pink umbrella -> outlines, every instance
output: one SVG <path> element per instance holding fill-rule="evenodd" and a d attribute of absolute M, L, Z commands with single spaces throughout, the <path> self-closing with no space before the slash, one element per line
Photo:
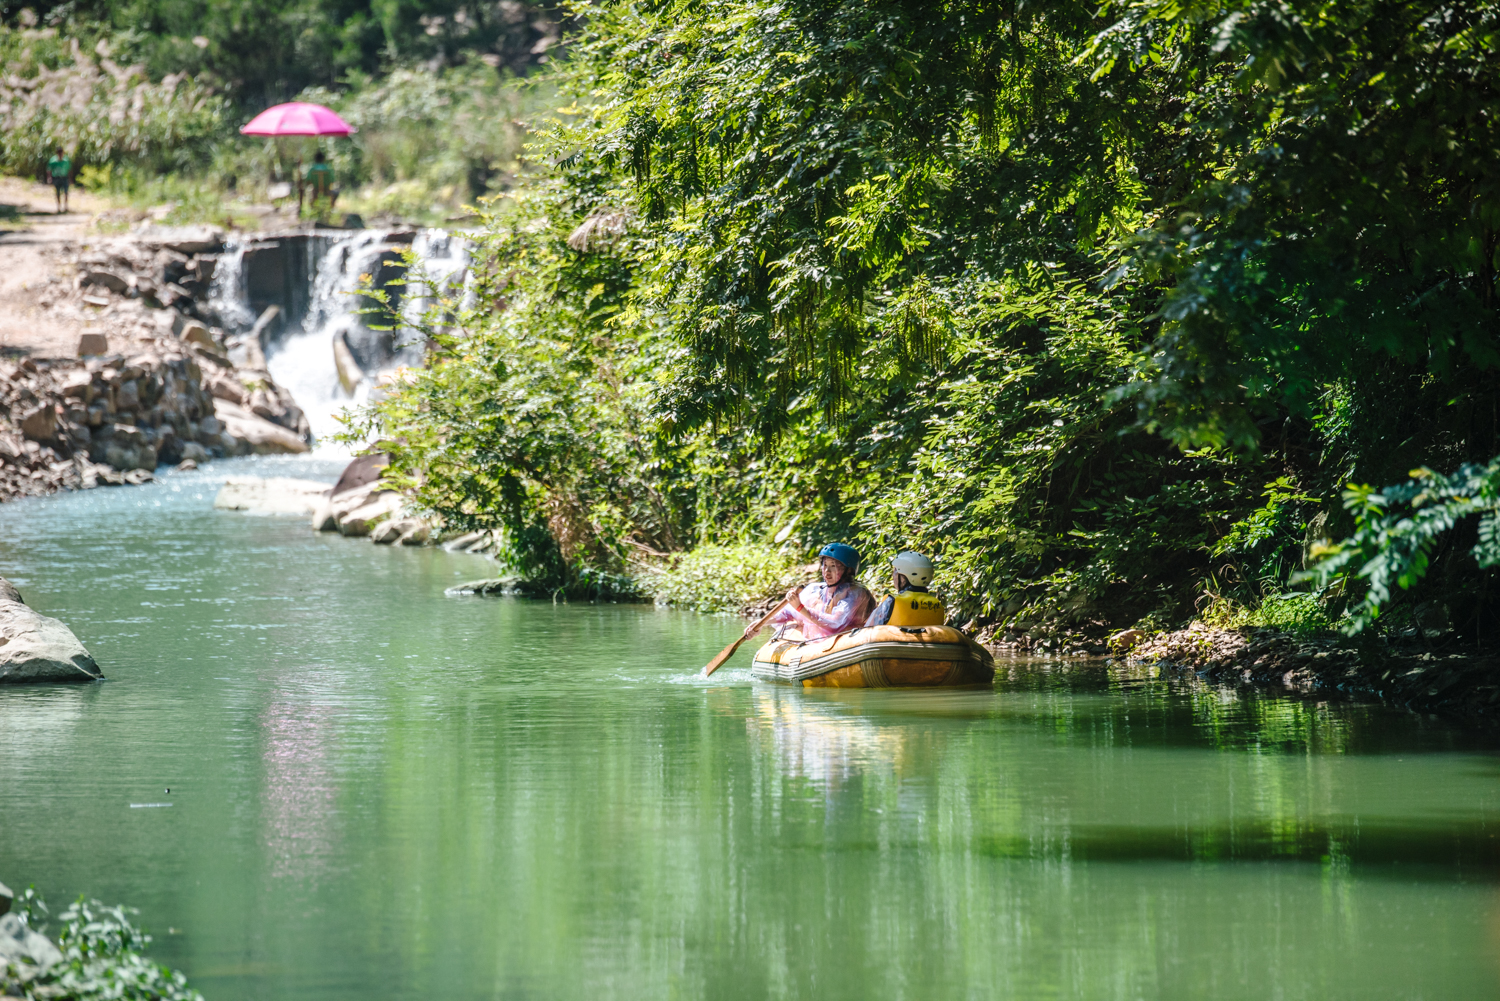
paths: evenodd
<path fill-rule="evenodd" d="M 277 105 L 265 110 L 240 129 L 241 134 L 271 136 L 290 136 L 349 135 L 356 131 L 330 109 L 321 105 L 301 102 L 293 102 Z"/>

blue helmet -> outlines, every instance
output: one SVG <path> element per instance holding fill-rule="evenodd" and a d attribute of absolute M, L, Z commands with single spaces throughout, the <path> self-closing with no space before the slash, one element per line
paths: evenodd
<path fill-rule="evenodd" d="M 851 575 L 857 572 L 860 561 L 859 553 L 851 546 L 841 543 L 831 543 L 824 546 L 819 553 L 819 557 L 829 557 L 843 564 L 848 568 Z"/>

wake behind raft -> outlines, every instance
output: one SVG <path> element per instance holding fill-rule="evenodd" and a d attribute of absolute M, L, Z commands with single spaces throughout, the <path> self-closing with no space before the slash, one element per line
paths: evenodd
<path fill-rule="evenodd" d="M 956 687 L 991 684 L 995 671 L 992 655 L 960 630 L 946 625 L 909 627 L 882 625 L 863 627 L 816 640 L 773 639 L 755 652 L 751 673 L 755 679 L 809 687 L 868 688 Z"/>

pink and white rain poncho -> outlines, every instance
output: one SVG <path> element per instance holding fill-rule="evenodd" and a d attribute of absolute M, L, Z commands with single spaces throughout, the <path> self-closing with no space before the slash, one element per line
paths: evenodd
<path fill-rule="evenodd" d="M 856 582 L 845 581 L 831 587 L 821 582 L 807 584 L 798 595 L 804 609 L 800 612 L 789 607 L 778 613 L 768 624 L 775 626 L 794 624 L 805 640 L 827 637 L 862 625 L 875 605 L 873 597 L 867 589 Z"/>

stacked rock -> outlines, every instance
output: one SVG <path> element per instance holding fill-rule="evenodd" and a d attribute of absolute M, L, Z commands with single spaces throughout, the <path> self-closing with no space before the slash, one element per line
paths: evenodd
<path fill-rule="evenodd" d="M 214 379 L 205 379 L 204 367 L 215 365 L 215 379 L 224 380 L 215 363 L 206 362 L 202 351 L 178 341 L 135 341 L 140 353 L 97 355 L 78 360 L 0 361 L 0 499 L 150 479 L 157 465 L 251 453 L 307 451 L 304 435 L 213 395 Z M 263 397 L 275 398 L 281 409 L 261 408 L 288 422 L 305 424 L 305 419 L 273 383 L 257 387 Z"/>

